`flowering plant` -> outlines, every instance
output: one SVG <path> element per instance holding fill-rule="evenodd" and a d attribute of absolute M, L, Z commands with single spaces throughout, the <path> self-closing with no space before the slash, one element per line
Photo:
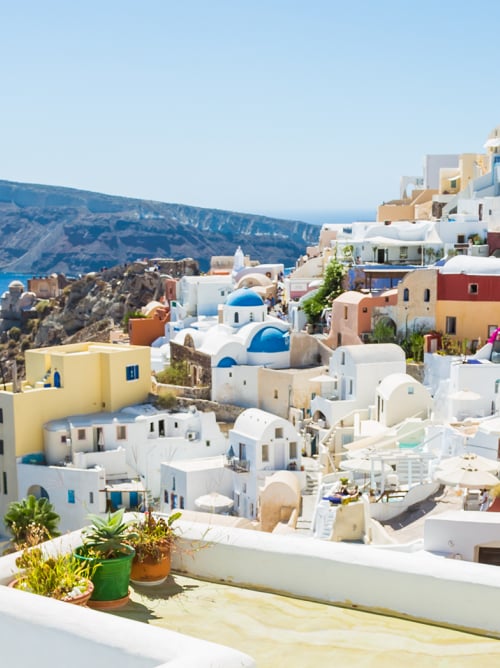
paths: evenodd
<path fill-rule="evenodd" d="M 163 554 L 166 549 L 171 549 L 177 536 L 176 527 L 172 526 L 174 522 L 182 516 L 180 512 L 172 514 L 166 519 L 159 517 L 155 517 L 151 511 L 147 511 L 144 515 L 144 520 L 134 521 L 130 527 L 132 532 L 127 539 L 128 543 L 133 546 L 136 552 L 136 557 L 138 561 L 143 562 L 148 556 L 155 562 L 161 561 Z"/>

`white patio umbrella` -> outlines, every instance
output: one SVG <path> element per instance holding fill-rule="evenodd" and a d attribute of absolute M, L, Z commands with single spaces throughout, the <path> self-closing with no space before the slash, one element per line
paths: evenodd
<path fill-rule="evenodd" d="M 463 468 L 440 470 L 436 472 L 436 480 L 446 485 L 453 486 L 459 486 L 464 488 L 487 489 L 492 487 L 500 483 L 500 479 L 488 471 L 481 471 L 471 467 L 469 468 Z"/>
<path fill-rule="evenodd" d="M 199 509 L 206 512 L 217 513 L 221 513 L 229 511 L 233 507 L 234 501 L 228 497 L 217 492 L 214 492 L 198 497 L 194 502 Z"/>
<path fill-rule="evenodd" d="M 368 459 L 354 458 L 344 460 L 340 464 L 340 470 L 359 472 L 369 474 L 373 471 L 375 473 L 388 472 L 392 472 L 393 470 L 391 466 L 378 460 L 372 461 Z"/>
<path fill-rule="evenodd" d="M 488 471 L 491 473 L 495 473 L 499 471 L 500 467 L 500 462 L 496 460 L 491 459 L 472 453 L 465 453 L 465 454 L 457 456 L 446 458 L 441 461 L 437 467 L 439 471 L 454 469 L 464 469 L 471 468 L 480 471 Z"/>

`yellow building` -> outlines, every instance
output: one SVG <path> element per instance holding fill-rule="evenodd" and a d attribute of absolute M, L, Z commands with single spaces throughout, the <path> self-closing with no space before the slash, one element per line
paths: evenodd
<path fill-rule="evenodd" d="M 117 411 L 129 405 L 146 401 L 151 387 L 150 349 L 146 347 L 99 343 L 80 343 L 25 351 L 26 381 L 0 385 L 0 518 L 4 515 L 9 502 L 17 499 L 16 457 L 43 451 L 43 426 L 46 422 L 71 415 Z"/>

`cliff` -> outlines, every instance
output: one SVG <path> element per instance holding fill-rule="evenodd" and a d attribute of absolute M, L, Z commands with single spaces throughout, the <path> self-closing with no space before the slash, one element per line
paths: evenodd
<path fill-rule="evenodd" d="M 207 271 L 211 255 L 233 255 L 239 244 L 247 254 L 263 263 L 283 262 L 287 267 L 293 265 L 308 245 L 316 245 L 319 235 L 319 227 L 296 221 L 285 221 L 262 216 L 114 196 L 61 187 L 18 183 L 0 180 L 0 228 L 3 242 L 0 249 L 0 271 L 15 271 L 33 274 L 59 272 L 69 275 L 84 273 L 146 257 L 192 258 L 198 262 L 201 270 Z"/>

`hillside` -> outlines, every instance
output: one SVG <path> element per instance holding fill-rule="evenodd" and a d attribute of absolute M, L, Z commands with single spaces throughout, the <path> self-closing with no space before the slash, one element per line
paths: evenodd
<path fill-rule="evenodd" d="M 233 255 L 239 244 L 247 255 L 264 263 L 280 262 L 292 267 L 308 245 L 318 243 L 319 227 L 298 221 L 286 221 L 255 215 L 107 195 L 63 187 L 19 183 L 0 180 L 0 230 L 3 242 L 0 249 L 0 271 L 14 271 L 37 274 L 52 272 L 79 274 L 133 261 L 145 257 L 161 257 L 177 259 L 190 257 L 198 261 L 201 271 L 207 271 L 211 255 Z"/>

